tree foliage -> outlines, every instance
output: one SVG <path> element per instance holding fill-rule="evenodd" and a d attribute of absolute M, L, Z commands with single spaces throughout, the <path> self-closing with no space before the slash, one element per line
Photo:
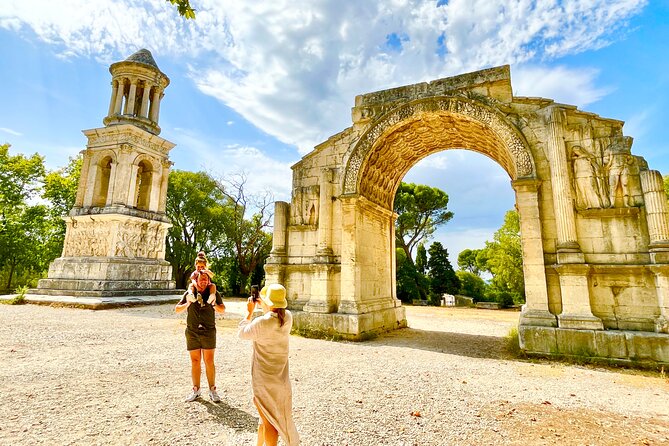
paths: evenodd
<path fill-rule="evenodd" d="M 424 185 L 402 182 L 397 191 L 394 202 L 394 210 L 398 215 L 395 225 L 396 231 L 396 246 L 402 248 L 405 252 L 407 259 L 413 263 L 412 253 L 415 246 L 422 242 L 427 241 L 438 227 L 448 222 L 453 216 L 453 212 L 447 210 L 449 198 L 445 192 L 437 188 Z"/>
<path fill-rule="evenodd" d="M 433 242 L 429 248 L 428 252 L 429 256 L 428 265 L 428 277 L 430 280 L 431 300 L 441 301 L 441 295 L 445 293 L 452 294 L 457 294 L 460 289 L 460 282 L 448 258 L 448 250 L 439 242 Z"/>
<path fill-rule="evenodd" d="M 192 8 L 189 0 L 165 0 L 172 4 L 176 7 L 179 14 L 186 19 L 195 19 L 195 10 Z"/>
<path fill-rule="evenodd" d="M 461 251 L 458 257 L 457 263 L 460 270 L 467 271 L 476 275 L 480 277 L 481 269 L 481 262 L 483 259 L 477 261 L 477 257 L 478 257 L 482 250 L 475 249 L 475 250 L 470 249 L 466 249 Z"/>
<path fill-rule="evenodd" d="M 64 234 L 64 224 L 61 218 L 67 205 L 67 197 L 72 191 L 68 181 L 78 182 L 78 175 L 76 171 L 65 174 L 58 171 L 45 175 L 46 171 L 43 158 L 37 154 L 28 157 L 21 154 L 11 156 L 9 152 L 10 145 L 0 145 L 0 274 L 4 280 L 0 286 L 9 290 L 18 285 L 34 285 L 36 279 L 40 278 L 50 262 L 61 253 Z M 33 204 L 39 196 L 39 192 L 43 192 L 42 198 L 53 201 L 49 204 Z M 56 204 L 56 196 L 62 198 L 62 203 Z M 61 174 L 65 180 L 60 184 L 59 180 Z M 53 185 L 59 183 L 58 187 Z"/>
<path fill-rule="evenodd" d="M 480 301 L 485 297 L 486 285 L 483 279 L 476 274 L 469 271 L 459 270 L 456 274 L 460 282 L 460 288 L 458 294 L 473 298 L 475 302 Z"/>
<path fill-rule="evenodd" d="M 225 242 L 223 222 L 232 211 L 228 200 L 219 190 L 216 181 L 204 172 L 193 172 L 174 170 L 169 174 L 166 207 L 166 213 L 173 226 L 169 229 L 166 244 L 166 259 L 171 263 L 176 284 L 178 288 L 186 287 L 191 273 L 194 268 L 194 260 L 198 251 L 205 251 L 210 258 L 216 257 L 223 254 Z"/>
<path fill-rule="evenodd" d="M 273 195 L 268 191 L 263 193 L 249 194 L 245 188 L 247 179 L 245 175 L 240 173 L 223 180 L 217 181 L 217 188 L 229 201 L 231 210 L 223 221 L 223 229 L 227 239 L 227 247 L 235 258 L 240 275 L 239 288 L 234 290 L 237 294 L 244 294 L 250 284 L 249 280 L 258 266 L 262 264 L 269 255 L 272 245 L 272 234 L 268 231 L 271 227 L 273 215 Z M 249 212 L 254 212 L 249 218 L 245 217 Z"/>
<path fill-rule="evenodd" d="M 398 299 L 405 303 L 411 303 L 415 300 L 427 300 L 429 292 L 429 281 L 425 275 L 419 273 L 414 264 L 407 259 L 405 251 L 401 248 L 396 248 L 396 286 Z"/>
<path fill-rule="evenodd" d="M 666 194 L 668 201 L 669 199 L 669 175 L 664 175 L 663 178 L 665 194 Z"/>
<path fill-rule="evenodd" d="M 493 276 L 492 283 L 492 290 L 505 291 L 511 293 L 515 301 L 524 301 L 524 284 L 519 215 L 515 210 L 510 210 L 505 214 L 504 223 L 495 233 L 492 242 L 486 242 L 485 254 L 481 257 L 487 257 L 486 266 Z"/>
<path fill-rule="evenodd" d="M 420 243 L 417 248 L 416 261 L 416 268 L 419 273 L 425 275 L 427 270 L 427 251 L 423 243 Z"/>

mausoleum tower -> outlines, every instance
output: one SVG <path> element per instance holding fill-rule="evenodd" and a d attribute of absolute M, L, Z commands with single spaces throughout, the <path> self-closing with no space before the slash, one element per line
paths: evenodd
<path fill-rule="evenodd" d="M 111 65 L 112 87 L 109 110 L 103 121 L 105 127 L 82 131 L 88 139 L 87 149 L 82 152 L 83 156 L 81 175 L 74 206 L 66 220 L 67 227 L 62 256 L 50 265 L 48 278 L 40 281 L 36 293 L 81 296 L 119 296 L 172 293 L 175 287 L 170 264 L 165 261 L 165 243 L 167 230 L 171 226 L 165 212 L 168 177 L 171 164 L 168 155 L 174 144 L 160 137 L 159 117 L 160 103 L 170 80 L 158 67 L 150 52 L 144 48 L 125 60 Z"/>

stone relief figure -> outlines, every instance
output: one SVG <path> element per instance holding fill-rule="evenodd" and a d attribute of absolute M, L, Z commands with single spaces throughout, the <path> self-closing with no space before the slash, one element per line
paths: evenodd
<path fill-rule="evenodd" d="M 616 141 L 605 149 L 606 170 L 608 175 L 608 191 L 610 207 L 632 207 L 636 205 L 633 189 L 637 182 L 634 178 L 638 177 L 639 171 L 635 157 L 631 155 L 631 138 L 627 137 Z"/>
<path fill-rule="evenodd" d="M 574 188 L 576 192 L 577 203 L 577 207 L 583 209 L 599 208 L 603 207 L 603 196 L 599 179 L 601 170 L 601 166 L 597 163 L 593 157 L 580 146 L 575 146 L 572 150 L 573 169 L 574 177 Z"/>

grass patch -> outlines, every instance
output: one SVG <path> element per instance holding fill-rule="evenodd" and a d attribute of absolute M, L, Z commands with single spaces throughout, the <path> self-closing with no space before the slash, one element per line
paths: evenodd
<path fill-rule="evenodd" d="M 526 356 L 524 352 L 520 349 L 519 335 L 517 327 L 512 327 L 508 334 L 505 336 L 504 341 L 505 341 L 504 348 L 506 353 L 515 358 L 525 358 Z"/>
<path fill-rule="evenodd" d="M 26 303 L 25 296 L 28 291 L 29 288 L 26 286 L 20 286 L 15 290 L 16 294 L 16 295 L 13 299 L 7 300 L 2 301 L 2 303 L 9 305 L 21 305 Z"/>

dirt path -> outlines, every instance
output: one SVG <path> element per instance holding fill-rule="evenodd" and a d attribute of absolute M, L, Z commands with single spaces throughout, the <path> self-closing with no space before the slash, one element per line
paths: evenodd
<path fill-rule="evenodd" d="M 410 329 L 393 332 L 366 343 L 333 342 L 291 337 L 291 374 L 293 381 L 295 417 L 304 445 L 591 445 L 669 445 L 669 381 L 665 377 L 552 363 L 539 363 L 506 359 L 502 351 L 506 334 L 517 322 L 518 313 L 480 310 L 407 307 Z M 242 301 L 228 302 L 229 314 L 218 320 L 217 383 L 224 401 L 217 405 L 203 399 L 189 404 L 182 401 L 190 386 L 188 358 L 185 349 L 183 315 L 175 315 L 170 305 L 96 311 L 28 305 L 0 307 L 0 445 L 254 445 L 257 416 L 250 401 L 250 344 L 236 339 L 236 324 L 241 315 Z"/>

